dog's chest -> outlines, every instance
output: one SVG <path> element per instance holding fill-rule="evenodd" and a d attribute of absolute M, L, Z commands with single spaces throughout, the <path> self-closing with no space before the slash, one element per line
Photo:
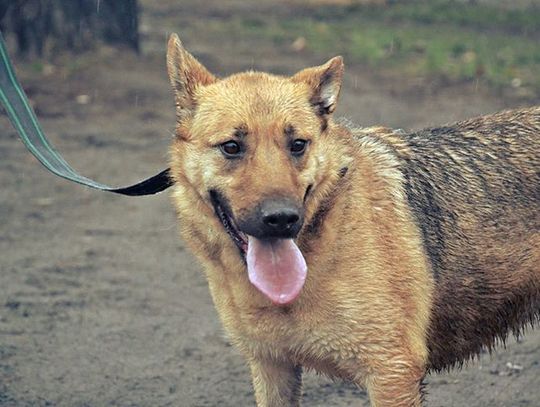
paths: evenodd
<path fill-rule="evenodd" d="M 231 333 L 235 342 L 243 349 L 255 357 L 265 359 L 284 359 L 331 377 L 349 380 L 361 374 L 361 351 L 358 347 L 356 341 L 350 341 L 351 336 L 344 335 L 350 328 L 346 319 L 338 315 L 330 315 L 315 306 L 298 310 L 293 307 L 287 308 L 270 307 L 257 309 L 245 314 L 249 317 L 243 320 L 243 324 Z"/>

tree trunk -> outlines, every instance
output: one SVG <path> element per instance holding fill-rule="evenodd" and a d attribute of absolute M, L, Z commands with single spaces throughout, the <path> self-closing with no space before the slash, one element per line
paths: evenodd
<path fill-rule="evenodd" d="M 67 49 L 74 51 L 79 51 L 87 48 L 99 40 L 116 45 L 126 46 L 137 52 L 139 51 L 138 20 L 138 11 L 137 0 L 0 0 L 0 30 L 5 34 L 12 33 L 15 37 L 19 53 L 23 55 L 34 53 L 41 56 L 46 52 Z"/>

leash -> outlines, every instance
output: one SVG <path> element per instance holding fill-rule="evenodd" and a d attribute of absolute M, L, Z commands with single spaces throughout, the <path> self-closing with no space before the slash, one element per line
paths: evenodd
<path fill-rule="evenodd" d="M 156 194 L 171 186 L 173 182 L 170 176 L 170 169 L 165 170 L 156 175 L 131 186 L 116 188 L 105 185 L 85 177 L 76 172 L 63 158 L 48 140 L 43 131 L 25 93 L 15 75 L 14 70 L 6 50 L 5 41 L 0 31 L 0 102 L 4 107 L 11 122 L 25 146 L 49 171 L 65 179 L 99 190 L 130 196 L 136 196 Z"/>

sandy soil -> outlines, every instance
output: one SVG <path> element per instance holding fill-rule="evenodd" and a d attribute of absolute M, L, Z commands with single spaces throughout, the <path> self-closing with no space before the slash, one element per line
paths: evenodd
<path fill-rule="evenodd" d="M 90 190 L 60 179 L 46 172 L 24 149 L 4 116 L 0 122 L 0 406 L 254 406 L 249 374 L 241 357 L 224 337 L 199 267 L 177 236 L 176 221 L 167 193 L 145 198 L 127 198 Z M 81 57 L 83 68 L 73 71 L 59 65 L 50 76 L 23 69 L 20 74 L 49 136 L 72 164 L 86 176 L 120 186 L 153 174 L 166 166 L 166 152 L 174 122 L 173 105 L 166 78 L 164 60 L 166 32 L 176 30 L 183 34 L 182 23 L 214 13 L 215 0 L 205 5 L 190 0 L 180 4 L 144 1 L 145 56 L 138 58 L 123 52 L 104 50 Z M 443 84 L 422 79 L 397 78 L 368 70 L 361 66 L 348 66 L 339 113 L 363 125 L 381 124 L 408 129 L 444 123 L 523 104 L 518 100 L 499 96 L 470 84 Z M 540 406 L 540 330 L 529 330 L 521 341 L 511 340 L 507 346 L 457 371 L 428 377 L 428 406 Z M 322 60 L 307 53 L 294 53 L 271 44 L 212 40 L 203 33 L 183 40 L 209 67 L 222 74 L 253 67 L 286 74 Z M 333 406 L 368 405 L 364 391 L 310 374 L 306 375 L 305 406 Z M 177 27 L 159 23 L 164 12 L 177 14 Z M 253 12 L 238 2 L 233 2 L 234 12 Z M 88 104 L 77 103 L 78 95 L 88 95 Z"/>

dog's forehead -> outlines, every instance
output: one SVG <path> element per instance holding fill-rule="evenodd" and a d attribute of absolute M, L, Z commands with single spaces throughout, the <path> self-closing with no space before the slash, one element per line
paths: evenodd
<path fill-rule="evenodd" d="M 298 84 L 294 83 L 288 78 L 257 72 L 247 72 L 233 75 L 207 87 L 201 91 L 199 98 L 199 111 L 206 116 L 210 114 L 246 121 L 252 118 L 260 123 L 262 119 L 277 120 L 281 119 L 285 120 L 289 117 L 310 112 L 309 96 L 307 90 Z"/>

